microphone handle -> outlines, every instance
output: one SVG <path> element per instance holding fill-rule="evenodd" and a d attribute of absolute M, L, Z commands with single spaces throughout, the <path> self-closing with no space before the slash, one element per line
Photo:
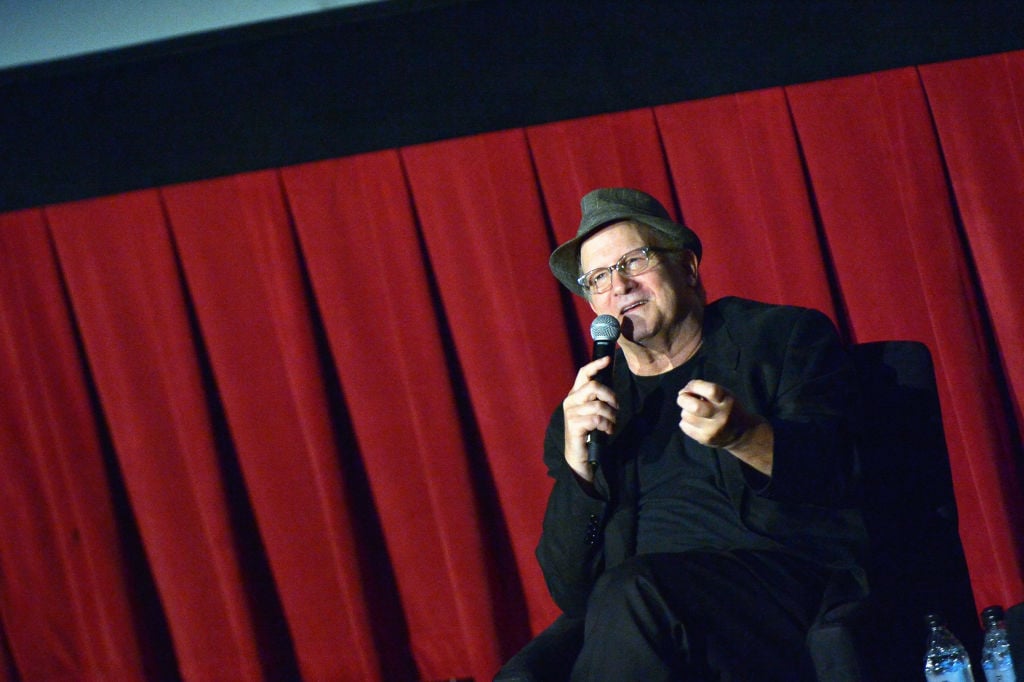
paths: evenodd
<path fill-rule="evenodd" d="M 588 455 L 587 459 L 587 463 L 592 466 L 597 466 L 603 453 L 607 439 L 607 435 L 603 432 L 594 430 L 588 433 L 586 442 Z"/>
<path fill-rule="evenodd" d="M 587 436 L 587 449 L 588 455 L 587 460 L 589 465 L 596 466 L 599 462 L 607 441 L 607 434 L 601 431 L 590 431 Z M 594 342 L 593 353 L 593 360 L 608 356 L 614 356 L 615 340 L 599 340 Z M 609 364 L 595 375 L 595 380 L 606 386 L 612 386 L 613 362 L 609 362 Z"/>

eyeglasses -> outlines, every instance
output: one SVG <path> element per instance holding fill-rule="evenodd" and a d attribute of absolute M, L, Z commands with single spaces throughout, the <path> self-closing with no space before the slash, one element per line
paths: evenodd
<path fill-rule="evenodd" d="M 577 283 L 591 295 L 603 293 L 610 289 L 613 277 L 613 271 L 618 271 L 623 277 L 632 278 L 648 270 L 652 265 L 652 254 L 668 250 L 648 246 L 626 252 L 614 265 L 593 269 L 578 278 Z"/>

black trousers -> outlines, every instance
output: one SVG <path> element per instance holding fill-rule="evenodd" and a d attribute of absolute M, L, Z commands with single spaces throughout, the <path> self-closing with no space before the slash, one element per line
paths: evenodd
<path fill-rule="evenodd" d="M 827 577 L 826 570 L 787 554 L 752 550 L 716 551 L 703 550 L 672 554 L 638 555 L 607 571 L 597 582 L 588 602 L 583 647 L 573 668 L 572 681 L 647 682 L 693 680 L 788 682 L 815 679 L 805 643 L 806 634 L 819 610 Z"/>

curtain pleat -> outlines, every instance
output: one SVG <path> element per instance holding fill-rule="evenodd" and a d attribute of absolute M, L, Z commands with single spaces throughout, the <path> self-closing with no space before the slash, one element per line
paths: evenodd
<path fill-rule="evenodd" d="M 154 578 L 160 590 L 183 676 L 207 677 L 222 670 L 233 679 L 259 679 L 259 655 L 252 638 L 253 618 L 247 607 L 239 561 L 231 541 L 228 500 L 224 499 L 212 426 L 174 251 L 157 191 L 144 192 L 54 207 L 47 211 L 104 417 L 110 425 L 111 437 Z M 221 626 L 210 632 L 203 625 L 214 622 Z"/>
<path fill-rule="evenodd" d="M 535 630 L 550 622 L 557 614 L 543 585 L 533 553 L 549 486 L 535 445 L 541 443 L 549 415 L 572 380 L 572 362 L 557 285 L 545 267 L 550 241 L 523 131 L 513 131 L 408 148 L 402 154 L 445 322 L 445 332 L 451 335 L 456 396 L 469 407 L 479 457 L 485 457 L 492 482 L 479 489 L 489 514 L 504 514 L 515 568 L 522 582 L 529 623 Z"/>
<path fill-rule="evenodd" d="M 1024 295 L 1019 278 L 1021 219 L 1024 211 L 1024 53 L 1012 53 L 978 59 L 921 67 L 921 74 L 934 119 L 957 205 L 983 294 L 985 309 L 990 317 L 1001 365 L 1007 376 L 1019 434 L 1024 435 L 1024 315 Z M 1017 474 L 1016 470 L 1008 469 L 1007 475 Z"/>
<path fill-rule="evenodd" d="M 446 324 L 433 300 L 435 289 L 397 152 L 386 152 L 285 170 L 285 185 L 338 374 L 359 453 L 368 477 L 395 578 L 416 664 L 426 679 L 483 676 L 501 661 L 503 636 L 495 607 L 502 600 L 490 576 L 500 570 L 491 557 L 502 555 L 501 527 L 485 514 L 498 510 L 495 500 L 479 499 L 478 489 L 489 487 L 486 463 L 463 411 L 470 409 L 450 375 Z"/>
<path fill-rule="evenodd" d="M 3 615 L 3 667 L 6 675 L 8 649 L 19 676 L 9 679 L 142 679 L 145 665 L 144 640 L 150 633 L 135 628 L 130 562 L 133 558 L 119 540 L 117 512 L 101 434 L 61 277 L 42 210 L 0 216 L 0 253 L 17 255 L 16 259 L 5 258 L 0 273 L 0 446 L 0 491 L 4 512 L 0 514 L 0 611 Z"/>
<path fill-rule="evenodd" d="M 709 256 L 702 264 L 702 276 L 711 299 L 730 294 L 764 301 L 813 307 L 837 317 L 807 185 L 784 94 L 780 88 L 656 108 L 668 161 L 685 218 L 698 233 Z"/>
<path fill-rule="evenodd" d="M 0 680 L 395 680 L 490 679 L 502 661 L 557 616 L 534 556 L 550 482 L 540 456 L 545 426 L 590 352 L 591 310 L 552 279 L 546 261 L 553 246 L 576 234 L 580 196 L 598 186 L 635 186 L 649 191 L 701 235 L 705 249 L 701 272 L 711 300 L 729 294 L 819 308 L 852 340 L 911 339 L 926 342 L 935 358 L 963 540 L 978 606 L 1024 600 L 1020 463 L 1024 433 L 1024 293 L 1017 241 L 1024 226 L 1024 52 L 1007 54 L 607 114 L 0 215 Z"/>
<path fill-rule="evenodd" d="M 270 171 L 168 188 L 163 194 L 184 272 L 238 464 L 300 671 L 307 679 L 330 679 L 348 675 L 368 680 L 379 679 L 379 656 L 369 632 L 370 609 L 362 592 L 359 556 L 353 516 L 357 512 L 346 504 L 346 482 L 340 465 L 344 440 L 333 422 L 307 291 L 277 174 Z"/>

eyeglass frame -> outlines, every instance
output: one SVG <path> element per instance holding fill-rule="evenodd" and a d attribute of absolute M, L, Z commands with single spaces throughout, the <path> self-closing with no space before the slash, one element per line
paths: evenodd
<path fill-rule="evenodd" d="M 580 288 L 589 295 L 604 293 L 607 289 L 599 291 L 591 291 L 590 287 L 586 284 L 586 280 L 596 273 L 603 271 L 609 271 L 609 283 L 614 272 L 619 272 L 620 276 L 629 279 L 649 271 L 653 265 L 651 261 L 651 254 L 674 252 L 679 251 L 679 249 L 664 248 L 647 245 L 624 253 L 614 264 L 592 269 L 578 277 L 576 281 Z M 628 257 L 637 252 L 641 252 L 648 263 L 644 268 L 637 272 L 631 274 L 625 273 L 624 264 Z"/>

